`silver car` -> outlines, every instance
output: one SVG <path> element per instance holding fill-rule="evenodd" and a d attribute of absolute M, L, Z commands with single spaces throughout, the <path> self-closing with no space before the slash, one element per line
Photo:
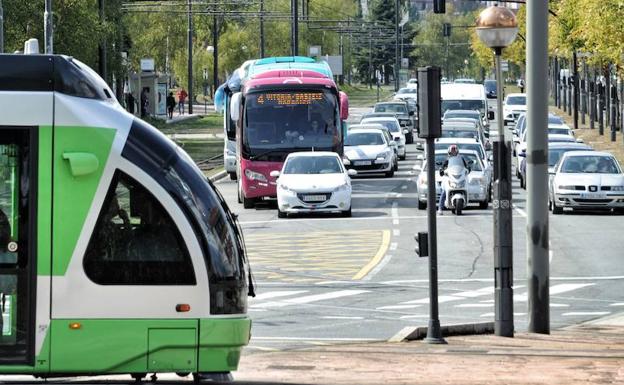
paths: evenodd
<path fill-rule="evenodd" d="M 581 209 L 604 209 L 609 210 L 613 209 L 619 212 L 624 212 L 624 175 L 618 162 L 613 155 L 605 152 L 585 151 L 571 151 L 564 154 L 556 165 L 549 186 L 549 206 L 554 214 L 562 214 L 564 208 Z"/>

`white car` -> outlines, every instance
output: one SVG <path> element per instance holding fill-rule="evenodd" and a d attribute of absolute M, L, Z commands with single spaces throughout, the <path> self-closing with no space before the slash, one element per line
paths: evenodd
<path fill-rule="evenodd" d="M 484 172 L 486 173 L 488 180 L 492 181 L 493 172 L 492 159 L 492 154 L 487 152 L 483 143 L 474 139 L 464 138 L 438 138 L 435 142 L 435 150 L 447 150 L 453 144 L 457 145 L 459 150 L 469 150 L 476 151 L 480 157 L 484 166 Z"/>
<path fill-rule="evenodd" d="M 412 100 L 416 101 L 418 96 L 417 93 L 417 88 L 413 87 L 405 87 L 407 88 L 402 88 L 394 95 L 393 99 L 396 100 Z"/>
<path fill-rule="evenodd" d="M 613 155 L 607 152 L 585 151 L 570 151 L 564 153 L 554 169 L 554 175 L 549 182 L 549 206 L 554 214 L 562 214 L 565 207 L 576 209 L 600 209 L 613 210 L 624 213 L 624 174 L 620 165 Z"/>
<path fill-rule="evenodd" d="M 482 162 L 479 155 L 476 151 L 468 150 L 460 150 L 459 153 L 464 159 L 470 168 L 470 172 L 468 176 L 468 184 L 467 189 L 469 202 L 478 202 L 480 209 L 486 209 L 491 196 L 491 185 L 490 176 L 486 173 Z M 422 210 L 426 208 L 427 204 L 428 188 L 427 174 L 428 160 L 422 162 L 420 173 L 417 179 L 418 203 L 418 208 Z M 441 184 L 442 178 L 439 174 L 438 171 L 446 159 L 448 159 L 448 152 L 445 150 L 435 150 L 435 157 L 436 195 L 436 202 L 438 201 L 442 190 Z"/>
<path fill-rule="evenodd" d="M 549 124 L 548 129 L 548 143 L 559 142 L 570 142 L 568 143 L 577 142 L 582 143 L 582 140 L 577 140 L 574 136 L 573 130 L 568 126 L 564 124 Z M 515 144 L 515 148 L 514 152 L 516 157 L 516 176 L 520 179 L 520 174 L 519 165 L 521 164 L 522 158 L 521 154 L 526 154 L 528 130 L 525 129 L 523 132 L 519 142 Z"/>
<path fill-rule="evenodd" d="M 405 135 L 409 131 L 406 129 L 402 129 L 399 122 L 396 118 L 392 117 L 375 117 L 373 118 L 367 118 L 363 119 L 360 123 L 361 125 L 372 124 L 380 124 L 388 129 L 394 141 L 396 142 L 397 146 L 398 155 L 400 160 L 406 160 L 406 139 Z"/>
<path fill-rule="evenodd" d="M 341 159 L 338 154 L 331 152 L 296 152 L 288 155 L 281 171 L 272 171 L 270 175 L 277 178 L 277 190 L 278 218 L 285 218 L 289 213 L 322 212 L 339 212 L 346 217 L 351 216 L 351 183 L 350 176 L 358 173 L 354 170 L 346 170 Z"/>
<path fill-rule="evenodd" d="M 359 129 L 349 131 L 344 142 L 344 154 L 343 159 L 348 169 L 353 169 L 357 170 L 358 174 L 376 174 L 383 173 L 388 177 L 392 177 L 396 168 L 397 160 L 396 154 L 387 139 L 379 129 Z"/>
<path fill-rule="evenodd" d="M 504 125 L 515 123 L 521 114 L 526 112 L 527 107 L 526 102 L 526 94 L 522 93 L 513 93 L 507 95 L 504 101 L 503 108 Z"/>

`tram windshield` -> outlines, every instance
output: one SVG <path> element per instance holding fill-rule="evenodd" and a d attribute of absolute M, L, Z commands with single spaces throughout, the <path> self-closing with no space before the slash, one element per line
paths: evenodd
<path fill-rule="evenodd" d="M 243 155 L 250 160 L 275 161 L 283 161 L 290 152 L 311 149 L 322 151 L 339 151 L 341 143 L 341 135 L 338 126 L 338 113 L 336 96 L 327 90 L 296 91 L 271 91 L 252 93 L 246 97 L 243 136 Z"/>

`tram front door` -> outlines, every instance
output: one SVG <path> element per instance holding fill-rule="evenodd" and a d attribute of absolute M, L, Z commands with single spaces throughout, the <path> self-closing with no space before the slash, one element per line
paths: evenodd
<path fill-rule="evenodd" d="M 0 365 L 32 365 L 34 360 L 34 293 L 35 286 L 34 249 L 35 234 L 33 230 L 35 210 L 33 197 L 36 197 L 36 184 L 33 177 L 36 167 L 36 141 L 33 141 L 35 128 L 13 127 L 0 127 L 0 314 Z"/>

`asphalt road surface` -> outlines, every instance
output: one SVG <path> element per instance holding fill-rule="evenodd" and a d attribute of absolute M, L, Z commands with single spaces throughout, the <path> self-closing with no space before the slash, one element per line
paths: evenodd
<path fill-rule="evenodd" d="M 249 311 L 253 320 L 252 339 L 248 352 L 269 351 L 316 345 L 388 339 L 407 326 L 426 326 L 429 316 L 428 281 L 428 259 L 415 256 L 414 233 L 427 230 L 426 211 L 417 209 L 416 180 L 420 163 L 415 145 L 409 145 L 407 159 L 399 163 L 399 170 L 393 178 L 375 177 L 353 177 L 353 218 L 325 215 L 301 216 L 278 219 L 273 201 L 255 209 L 244 209 L 236 200 L 236 183 L 225 179 L 216 184 L 235 213 L 239 215 L 259 296 L 250 301 Z M 624 217 L 610 214 L 576 212 L 550 218 L 551 253 L 550 260 L 551 327 L 555 329 L 624 310 L 624 265 L 621 261 L 624 248 Z M 480 211 L 475 205 L 458 218 L 447 211 L 438 219 L 439 317 L 442 325 L 494 321 L 493 223 L 491 207 Z M 526 194 L 514 179 L 514 317 L 516 330 L 527 330 Z"/>

